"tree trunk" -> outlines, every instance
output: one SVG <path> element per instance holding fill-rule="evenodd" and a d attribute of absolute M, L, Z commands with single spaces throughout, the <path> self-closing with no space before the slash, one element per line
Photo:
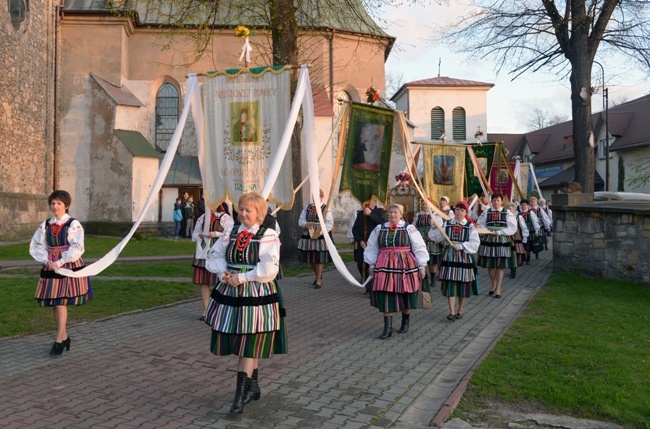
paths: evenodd
<path fill-rule="evenodd" d="M 297 37 L 298 33 L 297 16 L 297 8 L 292 0 L 269 0 L 272 39 L 273 43 L 273 65 L 298 65 L 298 52 Z M 279 211 L 278 220 L 282 233 L 281 259 L 285 265 L 296 261 L 298 240 L 303 230 L 299 227 L 298 222 L 303 206 L 301 191 L 295 195 L 293 208 L 289 211 Z M 296 186 L 303 180 L 301 154 L 300 130 L 296 127 L 293 134 L 291 143 L 292 177 L 294 186 Z M 298 70 L 291 71 L 291 97 L 293 97 L 297 83 Z"/>
<path fill-rule="evenodd" d="M 585 12 L 584 1 L 575 0 L 572 9 L 572 21 L 573 25 L 570 43 L 570 51 L 565 55 L 572 64 L 571 81 L 572 120 L 573 131 L 572 136 L 575 166 L 575 180 L 581 184 L 583 192 L 589 193 L 594 191 L 595 164 L 595 139 L 591 115 L 591 70 L 593 62 L 593 55 L 589 47 L 588 39 L 590 26 Z"/>

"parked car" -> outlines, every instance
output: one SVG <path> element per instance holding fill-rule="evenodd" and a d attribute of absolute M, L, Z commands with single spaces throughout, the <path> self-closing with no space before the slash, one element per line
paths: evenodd
<path fill-rule="evenodd" d="M 606 192 L 594 192 L 594 201 L 646 201 L 650 202 L 650 194 L 629 192 Z"/>

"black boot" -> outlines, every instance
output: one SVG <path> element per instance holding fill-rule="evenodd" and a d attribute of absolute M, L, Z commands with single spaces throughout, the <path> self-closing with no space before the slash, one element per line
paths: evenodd
<path fill-rule="evenodd" d="M 392 336 L 393 331 L 392 324 L 393 317 L 391 316 L 384 316 L 384 329 L 382 334 L 379 339 L 386 339 Z"/>
<path fill-rule="evenodd" d="M 436 274 L 434 273 L 430 273 L 430 290 L 434 290 L 436 282 Z"/>
<path fill-rule="evenodd" d="M 237 372 L 237 380 L 236 391 L 234 399 L 233 404 L 230 409 L 230 413 L 243 413 L 244 405 L 244 395 L 250 384 L 250 379 L 248 377 L 246 372 Z"/>
<path fill-rule="evenodd" d="M 400 328 L 399 332 L 402 333 L 407 333 L 409 329 L 410 319 L 410 314 L 411 313 L 407 314 L 402 313 L 401 327 Z"/>
<path fill-rule="evenodd" d="M 261 396 L 261 391 L 258 384 L 258 369 L 254 369 L 251 377 L 249 387 L 244 396 L 244 404 L 247 404 L 253 400 L 259 400 Z"/>
<path fill-rule="evenodd" d="M 510 278 L 514 279 L 516 276 L 516 268 L 511 268 L 510 271 Z"/>

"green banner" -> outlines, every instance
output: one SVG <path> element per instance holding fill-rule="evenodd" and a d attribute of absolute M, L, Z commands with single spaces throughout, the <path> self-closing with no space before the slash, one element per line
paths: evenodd
<path fill-rule="evenodd" d="M 352 103 L 350 107 L 350 115 L 340 187 L 340 192 L 346 191 L 362 205 L 366 202 L 375 199 L 383 204 L 387 203 L 387 193 L 393 137 L 394 110 L 376 107 L 366 104 Z"/>
<path fill-rule="evenodd" d="M 499 143 L 484 143 L 481 145 L 472 145 L 475 154 L 479 165 L 483 171 L 485 177 L 489 179 L 491 170 L 495 155 L 495 151 L 498 147 Z M 479 175 L 475 170 L 470 156 L 467 154 L 465 158 L 465 170 L 466 168 L 465 178 L 466 196 L 471 196 L 474 194 L 481 196 L 483 192 L 480 182 Z"/>

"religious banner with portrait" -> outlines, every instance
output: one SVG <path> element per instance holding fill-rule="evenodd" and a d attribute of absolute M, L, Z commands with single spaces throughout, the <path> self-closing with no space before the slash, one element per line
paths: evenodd
<path fill-rule="evenodd" d="M 498 152 L 491 169 L 490 174 L 490 183 L 493 193 L 499 193 L 504 195 L 503 202 L 512 200 L 514 186 L 513 173 L 516 162 L 512 161 L 508 162 L 501 152 Z"/>
<path fill-rule="evenodd" d="M 349 121 L 340 186 L 340 192 L 349 191 L 351 196 L 362 205 L 374 199 L 386 205 L 393 137 L 394 110 L 381 108 L 366 104 L 356 103 L 351 103 Z"/>
<path fill-rule="evenodd" d="M 423 144 L 424 181 L 425 191 L 428 197 L 436 201 L 442 196 L 449 196 L 451 205 L 463 199 L 465 168 L 466 149 L 464 145 L 446 144 Z"/>
<path fill-rule="evenodd" d="M 498 143 L 484 143 L 480 145 L 472 145 L 471 147 L 475 155 L 478 166 L 482 171 L 485 178 L 489 180 L 491 169 L 495 154 L 501 144 Z M 480 180 L 480 173 L 475 169 L 474 164 L 470 156 L 467 156 L 465 162 L 465 195 L 471 195 L 475 194 L 479 196 L 483 194 L 483 189 Z"/>
<path fill-rule="evenodd" d="M 242 193 L 262 190 L 289 115 L 290 107 L 290 71 L 283 66 L 230 70 L 205 73 L 203 88 L 203 100 L 205 123 L 205 168 L 203 180 L 205 197 L 213 208 L 228 198 L 235 203 Z M 280 174 L 268 199 L 283 209 L 290 209 L 293 203 L 292 170 L 291 155 L 284 158 Z"/>

